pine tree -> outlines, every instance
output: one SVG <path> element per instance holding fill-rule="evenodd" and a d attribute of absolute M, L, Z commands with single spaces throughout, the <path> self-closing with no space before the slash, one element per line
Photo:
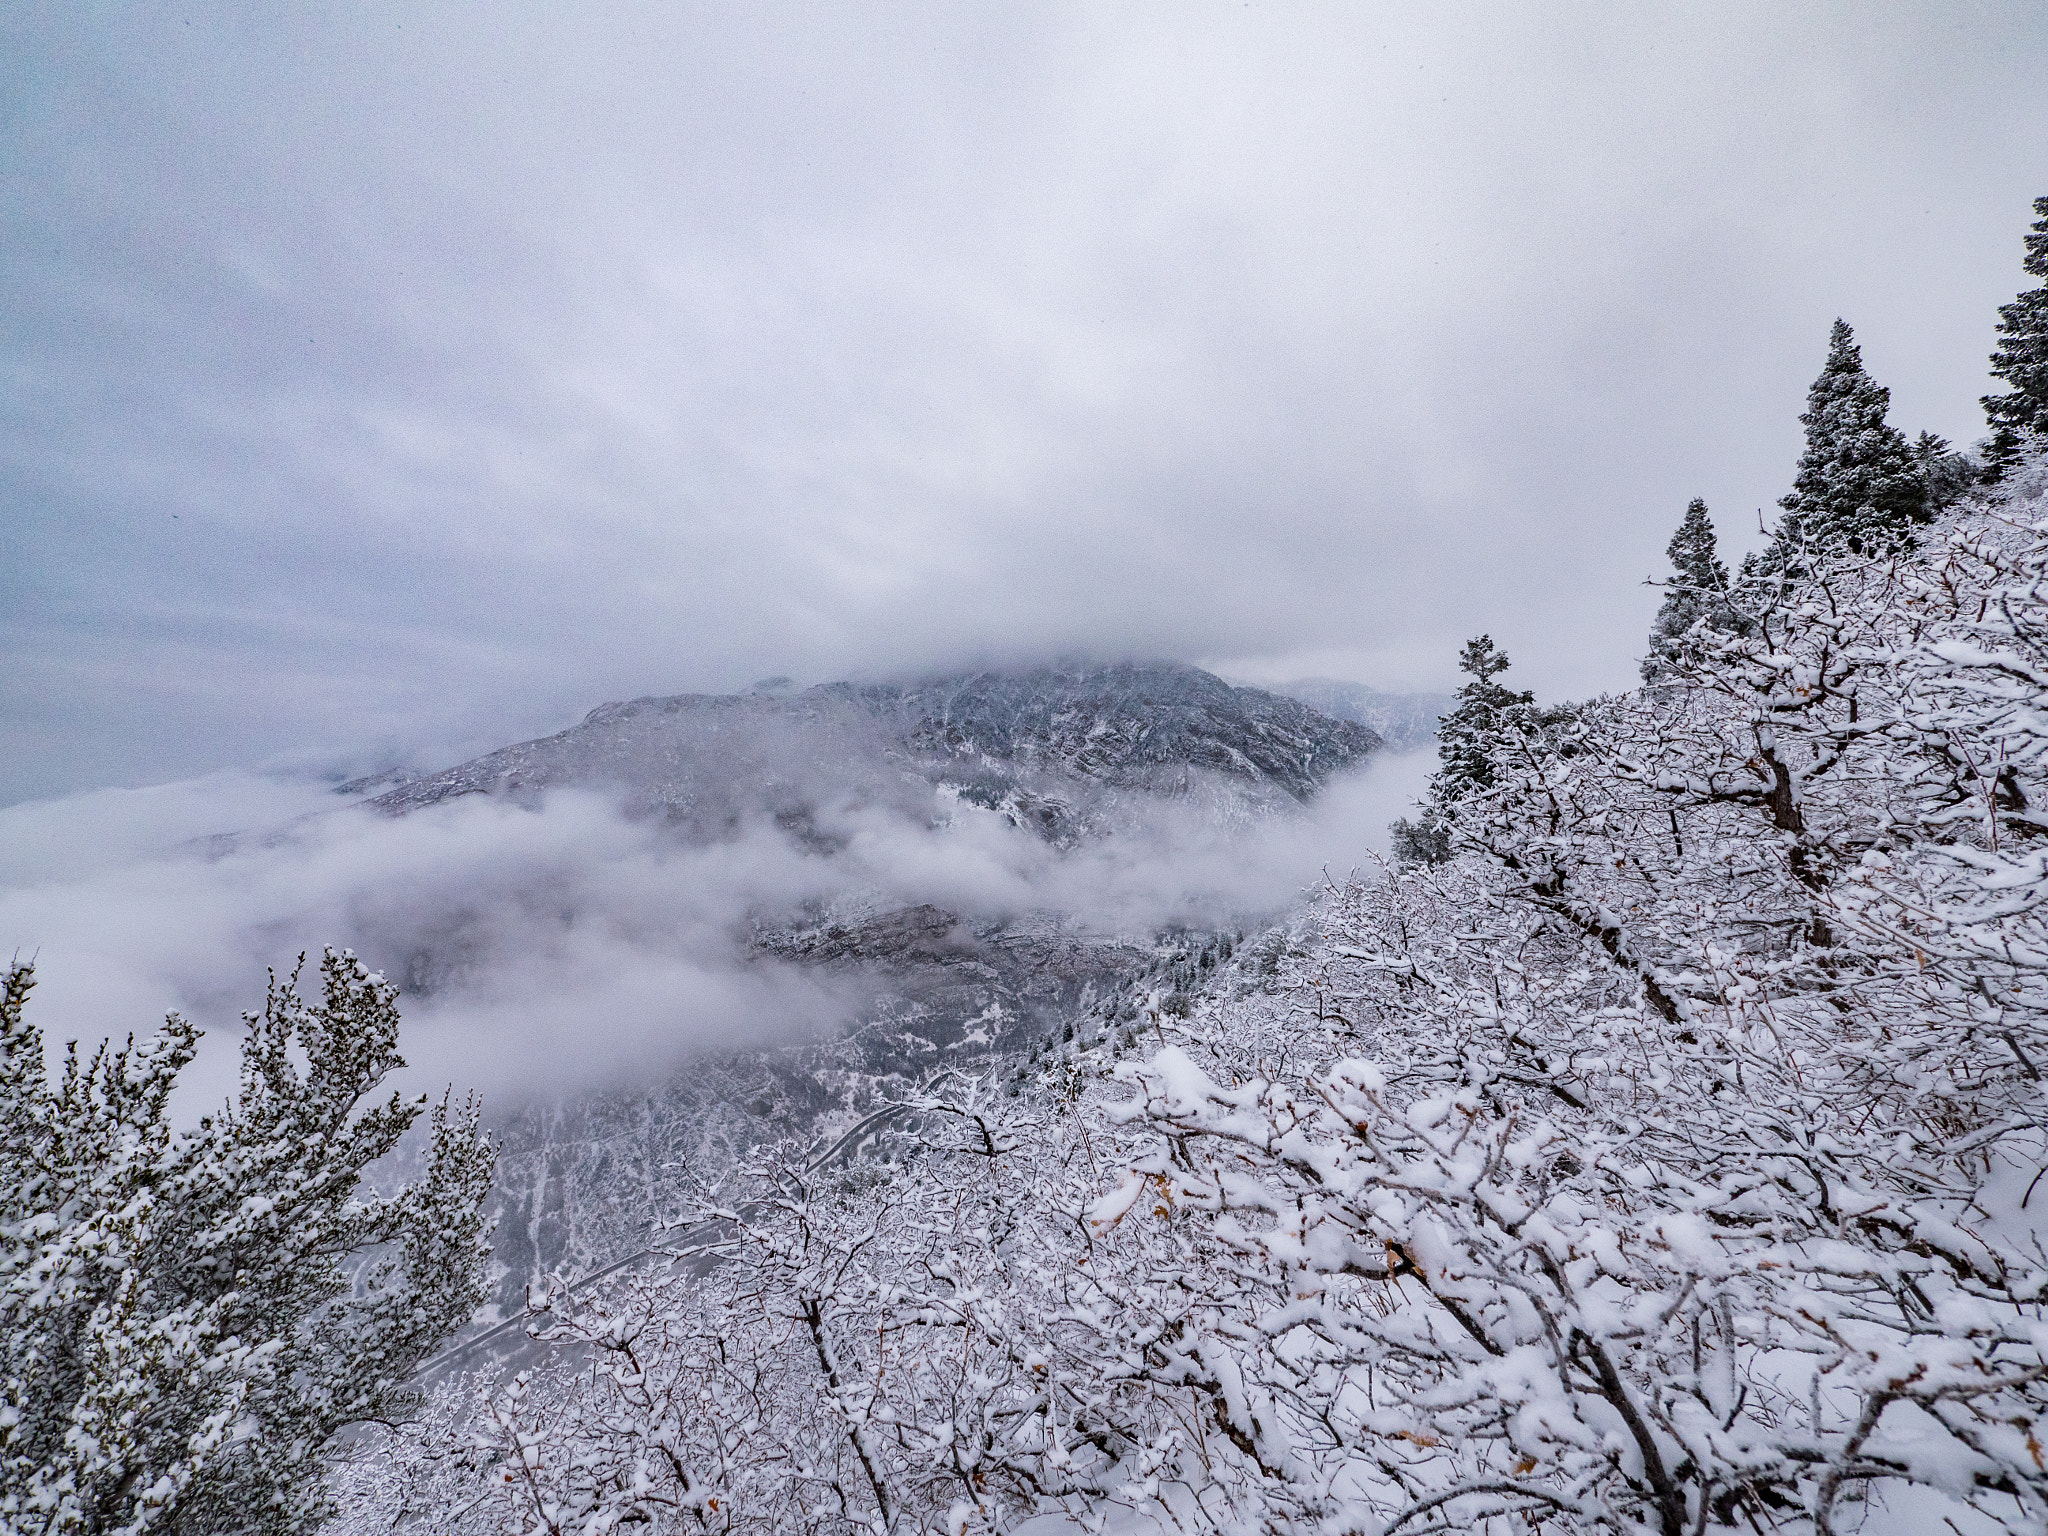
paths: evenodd
<path fill-rule="evenodd" d="M 1406 867 L 1443 864 L 1453 856 L 1448 830 L 1442 823 L 1426 816 L 1414 821 L 1402 817 L 1389 824 L 1390 851 L 1396 865 Z"/>
<path fill-rule="evenodd" d="M 1952 505 L 1974 484 L 1978 483 L 1982 467 L 1971 453 L 1954 450 L 1948 440 L 1933 432 L 1923 430 L 1915 441 L 1913 451 L 1926 477 L 1928 504 L 1930 513 L 1940 513 Z"/>
<path fill-rule="evenodd" d="M 432 1110 L 421 1179 L 387 1197 L 362 1190 L 364 1169 L 393 1150 L 425 1106 L 424 1100 L 367 1101 L 398 1058 L 396 990 L 346 952 L 327 951 L 320 1004 L 273 980 L 264 1012 L 248 1014 L 239 1092 L 223 1112 L 179 1134 L 166 1106 L 200 1033 L 175 1014 L 155 1040 L 69 1059 L 55 1083 L 46 1072 L 41 1034 L 23 1016 L 33 974 L 18 964 L 0 989 L 0 1531 L 41 1533 L 178 1531 L 293 1536 L 315 1529 L 326 1513 L 324 1451 L 344 1427 L 383 1415 L 387 1396 L 481 1300 L 487 1251 L 482 1211 L 496 1155 L 475 1110 Z"/>
<path fill-rule="evenodd" d="M 1527 722 L 1533 707 L 1534 693 L 1513 690 L 1493 680 L 1511 666 L 1508 656 L 1486 634 L 1465 643 L 1458 665 L 1472 680 L 1456 691 L 1454 707 L 1441 718 L 1438 740 L 1441 767 L 1433 782 L 1433 796 L 1443 807 L 1494 785 L 1493 744 L 1502 733 Z"/>
<path fill-rule="evenodd" d="M 1492 787 L 1496 778 L 1495 757 L 1506 734 L 1539 730 L 1547 722 L 1534 708 L 1533 692 L 1512 690 L 1493 680 L 1510 666 L 1509 658 L 1486 634 L 1465 644 L 1458 665 L 1472 679 L 1456 692 L 1454 706 L 1440 718 L 1437 740 L 1440 766 L 1430 783 L 1429 796 L 1417 820 L 1398 819 L 1389 825 L 1394 862 L 1407 866 L 1442 864 L 1452 857 L 1450 825 L 1457 802 Z"/>
<path fill-rule="evenodd" d="M 1795 567 L 1804 553 L 1841 545 L 1856 553 L 1878 553 L 1911 545 L 1914 529 L 1929 520 L 1926 472 L 1902 433 L 1885 422 L 1890 393 L 1867 375 L 1850 327 L 1838 318 L 1833 326 L 1827 363 L 1809 391 L 1808 408 L 1799 419 L 1806 428 L 1806 442 L 1793 491 L 1779 501 L 1785 513 L 1773 543 L 1757 566 L 1766 573 Z"/>
<path fill-rule="evenodd" d="M 2042 285 L 2021 294 L 1999 309 L 1999 342 L 1991 358 L 1993 375 L 2015 386 L 2009 393 L 1983 397 L 1981 402 L 1994 432 L 1986 451 L 1985 479 L 1996 481 L 2015 459 L 2027 434 L 2048 431 L 2048 196 L 2035 199 L 2032 207 L 2038 216 L 2025 240 L 2024 271 L 2045 280 Z"/>
<path fill-rule="evenodd" d="M 1731 603 L 1729 570 L 1718 557 L 1715 532 L 1705 502 L 1697 497 L 1690 502 L 1679 527 L 1666 549 L 1675 574 L 1665 585 L 1666 594 L 1649 636 L 1649 651 L 1641 665 L 1644 682 L 1655 682 L 1669 675 L 1675 663 L 1698 652 L 1698 645 L 1688 638 L 1699 628 L 1733 634 L 1747 633 L 1747 620 Z"/>

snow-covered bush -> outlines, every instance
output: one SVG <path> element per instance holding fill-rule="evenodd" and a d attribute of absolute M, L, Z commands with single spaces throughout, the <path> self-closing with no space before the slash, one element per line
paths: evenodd
<path fill-rule="evenodd" d="M 1648 1532 L 2048 1529 L 2048 1259 L 2031 1206 L 2048 1152 L 2048 469 L 2037 464 L 1944 511 L 1906 548 L 1830 547 L 1731 583 L 1727 609 L 1672 636 L 1644 690 L 1550 709 L 1496 681 L 1506 658 L 1481 641 L 1427 816 L 1430 854 L 1336 884 L 1201 981 L 1048 1051 L 1022 1099 L 957 1084 L 909 1107 L 890 1162 L 845 1174 L 782 1164 L 701 1220 L 670 1270 L 536 1310 L 535 1329 L 574 1351 L 489 1400 L 476 1419 L 499 1484 L 485 1517 L 503 1530 L 999 1531 L 1042 1516 L 1082 1529 L 1373 1533 Z"/>
<path fill-rule="evenodd" d="M 1144 1503 L 1143 1484 L 1170 1462 L 1185 1396 L 1129 1365 L 1148 1345 L 1128 1332 L 1137 1313 L 1115 1289 L 1138 1264 L 1105 1261 L 1083 1216 L 1100 1171 L 1085 1161 L 1085 1133 L 1071 1106 L 1030 1109 L 971 1079 L 911 1104 L 879 1181 L 785 1159 L 750 1168 L 751 1198 L 694 1213 L 670 1263 L 587 1302 L 542 1299 L 531 1322 L 536 1335 L 572 1349 L 576 1376 L 521 1376 L 485 1403 L 478 1424 L 508 1497 L 509 1530 L 568 1533 L 646 1524 L 660 1530 L 1000 1531 L 1045 1506 L 1085 1509 L 1110 1498 Z"/>
<path fill-rule="evenodd" d="M 1563 730 L 1509 713 L 1464 755 L 1488 764 L 1435 806 L 1459 859 L 1440 871 L 1414 868 L 1324 916 L 1314 1018 L 1199 1014 L 1184 1046 L 1126 1070 L 1160 1146 L 1135 1171 L 1164 1182 L 1168 1203 L 1204 1211 L 1239 1259 L 1214 1294 L 1218 1335 L 1241 1338 L 1242 1429 L 1259 1450 L 1236 1474 L 1259 1489 L 1264 1522 L 1287 1528 L 1704 1530 L 1736 1526 L 1839 1529 L 1845 1503 L 1909 1499 L 1916 1483 L 2030 1530 L 2048 1520 L 2042 1441 L 2048 1264 L 2025 1201 L 2044 1154 L 2039 916 L 2048 666 L 2041 650 L 2048 511 L 2021 481 L 2005 498 L 1968 509 L 1920 556 L 1814 558 L 1801 577 L 1750 584 L 1742 624 L 1698 633 L 1655 690 L 1582 705 Z"/>
<path fill-rule="evenodd" d="M 426 1101 L 364 1102 L 399 1061 L 396 991 L 349 954 L 328 951 L 317 1004 L 274 978 L 262 1014 L 248 1014 L 239 1093 L 221 1113 L 180 1134 L 167 1117 L 168 1098 L 200 1035 L 175 1014 L 156 1038 L 80 1059 L 74 1047 L 55 1082 L 47 1076 L 42 1037 L 24 1016 L 33 974 L 20 964 L 7 974 L 0 1027 L 0 1523 L 19 1532 L 287 1532 L 312 1530 L 324 1515 L 322 1454 L 342 1427 L 378 1416 L 386 1393 L 478 1304 L 484 1251 L 481 1211 L 495 1153 L 478 1128 L 476 1107 L 434 1106 L 424 1176 L 388 1198 L 363 1193 L 363 1170 L 395 1147 Z"/>

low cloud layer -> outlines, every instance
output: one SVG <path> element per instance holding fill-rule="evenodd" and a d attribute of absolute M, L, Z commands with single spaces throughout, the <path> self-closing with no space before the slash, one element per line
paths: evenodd
<path fill-rule="evenodd" d="M 698 1051 L 795 1039 L 837 1026 L 861 1007 L 860 982 L 766 961 L 748 945 L 754 922 L 930 902 L 979 921 L 1058 911 L 1100 932 L 1145 934 L 1165 923 L 1218 924 L 1272 913 L 1327 869 L 1340 873 L 1385 846 L 1385 824 L 1416 796 L 1434 758 L 1385 756 L 1363 773 L 1335 783 L 1308 812 L 1229 828 L 1188 802 L 1161 801 L 1114 836 L 1062 853 L 993 812 L 956 802 L 942 825 L 881 805 L 822 805 L 817 826 L 845 844 L 830 858 L 807 851 L 770 823 L 750 824 L 729 840 L 694 847 L 599 795 L 563 790 L 532 806 L 472 796 L 395 819 L 335 802 L 315 788 L 228 775 L 147 790 L 94 793 L 0 810 L 0 947 L 37 960 L 36 1018 L 50 1042 L 146 1030 L 173 1007 L 214 1031 L 187 1108 L 227 1092 L 238 1011 L 260 1000 L 264 969 L 328 942 L 352 946 L 406 985 L 407 1051 L 415 1084 L 477 1086 L 499 1101 L 658 1077 Z"/>

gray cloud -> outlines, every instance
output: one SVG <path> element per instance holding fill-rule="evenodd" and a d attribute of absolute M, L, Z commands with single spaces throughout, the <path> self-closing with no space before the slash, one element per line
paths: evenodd
<path fill-rule="evenodd" d="M 0 501 L 8 510 L 0 621 L 8 743 L 0 799 L 166 779 L 286 753 L 444 759 L 562 724 L 599 699 L 1079 652 L 1181 655 L 1261 678 L 1335 672 L 1394 687 L 1441 685 L 1461 637 L 1487 627 L 1550 694 L 1626 683 L 1668 530 L 1695 493 L 1737 534 L 1785 487 L 1830 318 L 1851 318 L 1902 425 L 1973 437 L 1994 305 L 2019 287 L 2018 236 L 2048 154 L 2048 17 L 2020 4 L 1636 9 L 654 7 L 16 8 L 0 24 L 7 153 L 0 168 Z"/>

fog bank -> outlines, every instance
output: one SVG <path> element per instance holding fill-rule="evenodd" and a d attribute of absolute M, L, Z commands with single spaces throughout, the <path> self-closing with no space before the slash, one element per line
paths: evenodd
<path fill-rule="evenodd" d="M 475 795 L 393 819 L 308 785 L 226 774 L 134 791 L 102 791 L 0 810 L 0 948 L 37 961 L 34 1017 L 51 1043 L 147 1030 L 174 1008 L 213 1032 L 186 1099 L 188 1110 L 211 1103 L 231 1087 L 237 1013 L 260 1002 L 265 969 L 328 943 L 351 946 L 402 985 L 411 1082 L 480 1089 L 497 1102 L 639 1081 L 677 1070 L 693 1053 L 800 1039 L 856 1018 L 867 992 L 861 978 L 775 962 L 750 942 L 757 929 L 930 902 L 979 923 L 1057 912 L 1096 932 L 1146 935 L 1165 925 L 1246 925 L 1282 907 L 1326 869 L 1338 874 L 1384 850 L 1386 823 L 1413 801 L 1435 760 L 1429 752 L 1387 756 L 1329 788 L 1307 812 L 1228 827 L 1196 803 L 1161 799 L 1108 835 L 1062 853 L 998 813 L 941 795 L 935 817 L 853 800 L 818 807 L 835 854 L 759 820 L 721 841 L 695 844 L 593 792 L 559 790 L 530 805 Z"/>

